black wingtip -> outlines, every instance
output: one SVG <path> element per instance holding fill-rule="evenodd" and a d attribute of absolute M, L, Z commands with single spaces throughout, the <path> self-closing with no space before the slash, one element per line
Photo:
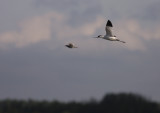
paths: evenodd
<path fill-rule="evenodd" d="M 110 20 L 108 20 L 106 26 L 113 27 L 113 26 Z"/>

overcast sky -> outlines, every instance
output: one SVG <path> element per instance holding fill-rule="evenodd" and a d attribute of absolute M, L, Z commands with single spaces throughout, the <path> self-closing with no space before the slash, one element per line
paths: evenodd
<path fill-rule="evenodd" d="M 152 100 L 160 101 L 160 35 L 160 0 L 86 0 L 0 0 L 0 99 L 10 98 L 13 99 L 25 99 L 52 100 L 69 101 L 74 100 L 78 101 L 87 100 L 91 98 L 100 99 L 107 93 L 130 92 L 141 94 Z M 105 33 L 104 28 L 108 19 L 112 20 L 114 34 L 119 38 L 127 42 L 126 44 L 99 39 L 91 38 Z M 75 43 L 78 48 L 74 49 L 67 49 L 64 45 L 70 42 Z"/>

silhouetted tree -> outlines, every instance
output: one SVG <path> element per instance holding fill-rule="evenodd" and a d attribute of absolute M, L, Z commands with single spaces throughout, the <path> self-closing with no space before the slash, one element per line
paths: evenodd
<path fill-rule="evenodd" d="M 100 101 L 99 102 L 93 99 L 89 101 L 85 102 L 70 102 L 66 103 L 57 101 L 50 101 L 52 102 L 44 101 L 38 101 L 32 100 L 30 99 L 26 101 L 22 100 L 13 100 L 9 99 L 3 100 L 0 101 L 0 113 L 160 113 L 160 103 L 153 102 L 149 100 L 148 100 L 141 96 L 136 94 L 126 93 L 120 93 L 118 94 L 109 94 L 105 95 L 103 99 Z"/>
<path fill-rule="evenodd" d="M 119 93 L 121 94 L 108 94 L 104 97 L 100 103 L 101 111 L 101 113 L 117 113 L 115 112 L 122 113 L 154 113 L 152 112 L 156 113 L 160 113 L 159 107 L 157 103 L 153 102 L 150 101 L 139 95 L 128 93 L 129 94 L 123 93 Z"/>

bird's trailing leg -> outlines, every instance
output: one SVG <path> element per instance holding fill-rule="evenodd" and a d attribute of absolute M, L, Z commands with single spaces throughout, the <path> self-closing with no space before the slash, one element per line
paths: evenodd
<path fill-rule="evenodd" d="M 123 41 L 119 40 L 121 41 L 120 42 L 125 43 L 127 42 Z"/>
<path fill-rule="evenodd" d="M 125 43 L 127 42 L 117 39 L 117 41 L 124 43 Z"/>

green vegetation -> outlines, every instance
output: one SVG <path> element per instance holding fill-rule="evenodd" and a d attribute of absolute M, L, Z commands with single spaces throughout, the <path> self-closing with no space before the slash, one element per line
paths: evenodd
<path fill-rule="evenodd" d="M 101 101 L 91 100 L 87 102 L 69 102 L 67 103 L 56 101 L 47 102 L 49 101 L 44 101 L 26 100 L 28 101 L 20 100 L 9 100 L 11 99 L 1 100 L 0 103 L 0 113 L 160 113 L 160 105 L 159 103 L 150 101 L 139 95 L 128 93 L 130 94 L 123 93 L 119 93 L 121 94 L 109 94 L 105 95 L 103 99 Z"/>

